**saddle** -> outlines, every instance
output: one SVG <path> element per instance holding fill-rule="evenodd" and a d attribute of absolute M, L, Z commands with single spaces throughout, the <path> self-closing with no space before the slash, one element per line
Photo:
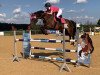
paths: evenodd
<path fill-rule="evenodd" d="M 58 19 L 56 16 L 57 13 L 53 13 L 54 19 L 55 22 L 59 22 L 60 24 L 64 24 L 65 22 L 65 20 L 62 16 L 61 14 Z"/>
<path fill-rule="evenodd" d="M 61 23 L 61 19 L 62 17 L 57 18 L 54 14 L 54 21 L 57 22 Z"/>

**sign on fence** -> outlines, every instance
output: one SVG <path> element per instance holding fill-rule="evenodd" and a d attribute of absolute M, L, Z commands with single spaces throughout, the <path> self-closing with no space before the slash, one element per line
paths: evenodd
<path fill-rule="evenodd" d="M 0 35 L 3 35 L 4 37 L 4 32 L 0 32 Z"/>

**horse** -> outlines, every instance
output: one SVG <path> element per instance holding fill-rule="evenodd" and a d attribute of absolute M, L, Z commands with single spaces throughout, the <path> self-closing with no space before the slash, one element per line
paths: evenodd
<path fill-rule="evenodd" d="M 81 36 L 78 40 L 78 51 L 77 49 L 78 59 L 76 65 L 76 66 L 83 65 L 87 67 L 86 64 L 89 64 L 88 68 L 89 66 L 90 68 L 90 65 L 91 61 L 90 63 L 91 59 L 90 61 L 91 57 L 90 55 L 93 53 L 94 49 L 93 43 L 91 38 L 90 38 L 89 34 L 85 33 L 82 35 Z"/>
<path fill-rule="evenodd" d="M 94 50 L 94 48 L 92 40 L 89 35 L 90 34 L 84 33 L 85 34 L 81 35 L 81 40 L 79 40 L 80 43 L 82 47 L 82 50 L 79 51 L 79 54 L 81 58 L 81 53 L 84 52 L 86 56 L 87 55 L 90 54 L 88 53 L 92 54 Z"/>
<path fill-rule="evenodd" d="M 41 26 L 41 30 L 43 34 L 47 35 L 48 33 L 47 34 L 47 29 L 60 30 L 58 31 L 63 32 L 64 26 L 61 22 L 57 21 L 55 21 L 55 15 L 54 14 L 57 14 L 55 13 L 52 15 L 53 14 L 49 14 L 44 11 L 41 10 L 33 13 L 32 12 L 30 16 L 32 17 L 30 19 L 32 24 L 32 22 L 36 23 L 37 19 L 42 19 L 44 24 L 45 25 Z M 69 37 L 69 41 L 71 39 L 75 39 L 76 31 L 76 22 L 75 22 L 72 20 L 65 19 L 66 23 L 68 24 L 68 28 L 66 29 L 65 30 L 65 35 L 68 35 Z M 74 43 L 73 42 L 73 44 L 74 44 Z"/>

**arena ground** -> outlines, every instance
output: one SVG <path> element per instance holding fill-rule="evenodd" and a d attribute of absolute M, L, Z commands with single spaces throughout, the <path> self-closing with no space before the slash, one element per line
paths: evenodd
<path fill-rule="evenodd" d="M 59 71 L 60 67 L 62 64 L 61 62 L 49 61 L 45 60 L 44 62 L 44 60 L 32 59 L 23 59 L 20 53 L 21 51 L 22 53 L 22 42 L 17 42 L 18 58 L 19 56 L 20 61 L 18 62 L 15 61 L 15 62 L 12 61 L 13 57 L 14 47 L 13 49 L 14 44 L 14 40 L 13 36 L 0 36 L 0 75 L 100 75 L 100 50 L 99 52 L 100 48 L 100 39 L 99 41 L 100 35 L 94 35 L 96 36 L 91 36 L 92 39 L 94 44 L 95 49 L 93 54 L 92 55 L 91 64 L 91 68 L 88 68 L 84 66 L 74 67 L 74 65 L 72 64 L 68 64 L 69 68 L 73 71 L 71 72 L 64 71 L 60 72 Z M 47 51 L 35 50 L 33 51 L 35 54 L 48 56 L 53 57 L 60 57 L 58 56 L 62 57 L 62 53 L 61 53 L 54 51 Z M 63 46 L 59 43 L 54 44 L 48 43 L 43 43 L 31 42 L 32 44 L 32 46 L 50 47 L 54 48 L 61 47 Z M 32 38 L 49 38 L 54 39 L 54 38 L 58 39 L 62 37 L 57 37 L 54 35 L 33 35 Z M 67 55 L 66 56 L 71 58 L 76 59 L 76 54 L 74 53 L 67 53 Z M 76 49 L 68 43 L 66 43 L 66 48 L 73 49 L 73 48 Z M 21 38 L 21 36 L 17 36 L 17 38 Z"/>

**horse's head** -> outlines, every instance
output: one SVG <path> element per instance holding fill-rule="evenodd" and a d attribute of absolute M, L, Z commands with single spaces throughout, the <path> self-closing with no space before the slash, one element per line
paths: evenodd
<path fill-rule="evenodd" d="M 30 14 L 30 18 L 31 22 L 35 22 L 39 19 L 41 19 L 44 13 L 45 12 L 41 10 Z"/>
<path fill-rule="evenodd" d="M 88 51 L 89 49 L 91 54 L 94 50 L 94 48 L 92 40 L 89 35 L 90 34 L 85 33 L 80 37 L 84 39 L 87 46 L 88 46 Z"/>

